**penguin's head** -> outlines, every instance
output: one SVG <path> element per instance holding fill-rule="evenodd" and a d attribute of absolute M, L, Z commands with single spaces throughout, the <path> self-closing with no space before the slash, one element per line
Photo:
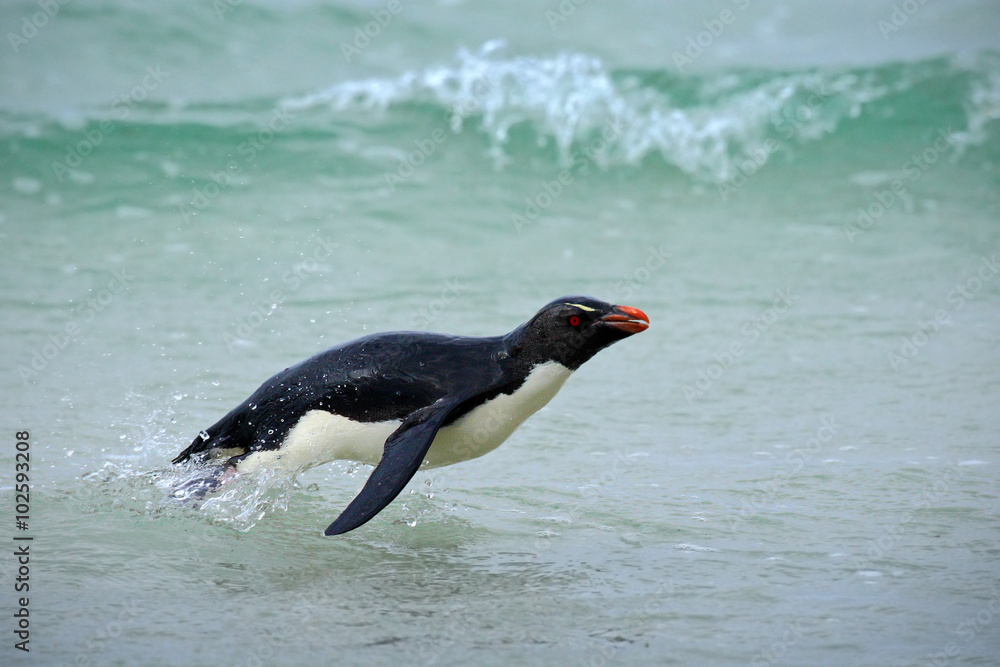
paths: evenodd
<path fill-rule="evenodd" d="M 542 308 L 523 328 L 522 347 L 535 361 L 554 360 L 574 371 L 601 350 L 618 341 L 645 330 L 649 325 L 649 319 L 640 309 L 625 306 L 613 305 L 590 297 L 580 296 L 567 296 L 553 301 Z"/>

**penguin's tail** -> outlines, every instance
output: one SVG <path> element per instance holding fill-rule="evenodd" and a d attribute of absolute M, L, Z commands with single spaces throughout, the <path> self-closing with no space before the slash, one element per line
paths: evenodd
<path fill-rule="evenodd" d="M 172 461 L 173 464 L 178 464 L 186 462 L 193 456 L 205 452 L 210 447 L 205 445 L 211 438 L 208 430 L 201 432 L 195 439 L 190 446 L 185 449 L 176 457 Z"/>
<path fill-rule="evenodd" d="M 196 455 L 203 455 L 198 458 L 202 460 L 210 456 L 211 452 L 223 449 L 240 448 L 241 444 L 239 435 L 240 423 L 237 413 L 238 408 L 228 414 L 215 424 L 207 429 L 200 432 L 195 438 L 191 444 L 171 461 L 175 464 L 184 463 Z"/>

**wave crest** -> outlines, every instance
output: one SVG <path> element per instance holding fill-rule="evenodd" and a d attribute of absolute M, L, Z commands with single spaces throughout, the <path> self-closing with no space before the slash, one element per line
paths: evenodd
<path fill-rule="evenodd" d="M 731 179 L 749 154 L 759 161 L 833 134 L 845 122 L 862 117 L 872 109 L 941 76 L 969 77 L 965 131 L 955 134 L 968 145 L 987 140 L 986 124 L 996 119 L 996 100 L 1000 92 L 1000 69 L 996 55 L 985 54 L 970 61 L 946 60 L 873 69 L 773 72 L 730 72 L 684 77 L 665 72 L 612 72 L 595 56 L 564 52 L 551 57 L 503 57 L 503 42 L 491 42 L 474 52 L 460 50 L 453 64 L 406 73 L 398 77 L 343 82 L 316 93 L 283 99 L 282 106 L 299 111 L 328 109 L 337 112 L 389 112 L 395 108 L 427 104 L 444 109 L 456 134 L 476 119 L 476 130 L 489 136 L 492 154 L 500 165 L 509 159 L 513 129 L 524 126 L 542 147 L 553 143 L 563 165 L 571 165 L 575 153 L 603 138 L 600 149 L 588 155 L 601 167 L 636 165 L 654 154 L 691 176 L 717 183 Z"/>

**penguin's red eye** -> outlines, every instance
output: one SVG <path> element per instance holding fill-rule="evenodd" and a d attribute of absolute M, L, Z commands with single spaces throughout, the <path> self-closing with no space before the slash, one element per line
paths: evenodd
<path fill-rule="evenodd" d="M 581 321 L 579 317 L 574 315 L 569 318 L 569 324 L 573 327 L 577 327 L 579 326 Z"/>

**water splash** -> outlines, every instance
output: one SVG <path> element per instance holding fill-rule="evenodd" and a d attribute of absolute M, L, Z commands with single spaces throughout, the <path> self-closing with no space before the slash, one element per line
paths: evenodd
<path fill-rule="evenodd" d="M 187 443 L 171 435 L 175 418 L 175 403 L 185 398 L 172 397 L 174 402 L 163 403 L 141 394 L 129 394 L 125 401 L 129 416 L 113 425 L 121 431 L 120 440 L 127 445 L 99 454 L 100 458 L 81 474 L 78 487 L 68 492 L 84 513 L 127 512 L 152 517 L 167 516 L 225 526 L 241 532 L 249 531 L 266 516 L 287 510 L 290 498 L 300 487 L 291 474 L 265 469 L 257 474 L 239 475 L 223 484 L 218 490 L 202 498 L 195 491 L 199 482 L 203 482 L 219 469 L 193 464 L 174 466 L 168 463 Z"/>

